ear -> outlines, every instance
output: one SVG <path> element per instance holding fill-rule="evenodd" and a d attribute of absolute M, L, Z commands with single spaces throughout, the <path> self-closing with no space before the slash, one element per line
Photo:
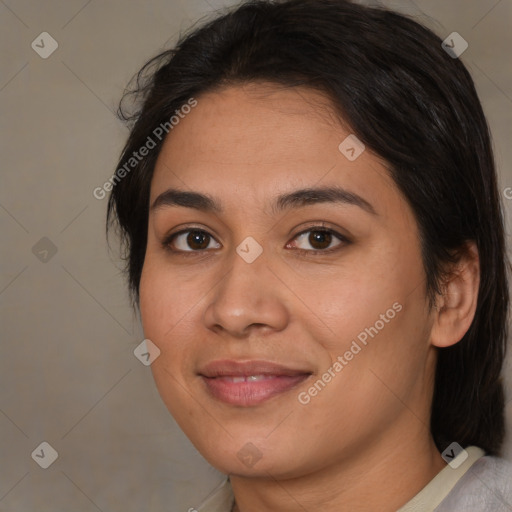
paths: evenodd
<path fill-rule="evenodd" d="M 466 243 L 465 249 L 462 253 L 459 260 L 442 286 L 442 295 L 438 296 L 433 314 L 434 318 L 431 333 L 431 344 L 438 347 L 448 347 L 460 341 L 468 330 L 473 320 L 476 310 L 480 279 L 480 267 L 478 250 L 474 241 Z"/>

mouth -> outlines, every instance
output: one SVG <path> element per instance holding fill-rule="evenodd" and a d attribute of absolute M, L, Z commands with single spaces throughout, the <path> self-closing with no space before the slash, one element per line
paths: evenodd
<path fill-rule="evenodd" d="M 228 404 L 244 407 L 256 406 L 276 396 L 288 392 L 306 380 L 312 373 L 311 371 L 292 368 L 266 361 L 244 361 L 246 362 L 224 360 L 211 363 L 204 367 L 199 373 L 209 394 L 216 399 Z"/>

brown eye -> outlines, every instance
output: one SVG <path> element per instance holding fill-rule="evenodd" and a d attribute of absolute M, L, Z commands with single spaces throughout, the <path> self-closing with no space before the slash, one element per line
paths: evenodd
<path fill-rule="evenodd" d="M 205 231 L 196 229 L 189 229 L 173 234 L 163 242 L 164 246 L 173 251 L 180 252 L 199 252 L 209 248 L 212 248 L 211 245 L 215 240 L 210 234 Z M 217 243 L 213 248 L 219 248 L 221 245 Z"/>
<path fill-rule="evenodd" d="M 308 238 L 308 242 L 316 249 L 327 249 L 330 245 L 332 241 L 332 234 L 327 231 L 311 231 Z"/>
<path fill-rule="evenodd" d="M 294 248 L 305 253 L 317 254 L 327 253 L 342 246 L 351 243 L 345 237 L 334 231 L 329 229 L 312 228 L 297 235 L 292 243 Z"/>
<path fill-rule="evenodd" d="M 207 233 L 200 231 L 190 231 L 186 239 L 187 244 L 193 249 L 196 250 L 204 249 L 208 247 L 210 239 L 210 237 Z"/>

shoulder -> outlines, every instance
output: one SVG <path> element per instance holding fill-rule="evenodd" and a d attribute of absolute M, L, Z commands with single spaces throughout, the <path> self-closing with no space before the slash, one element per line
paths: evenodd
<path fill-rule="evenodd" d="M 500 458 L 491 456 L 484 456 L 477 460 L 458 482 L 447 496 L 435 510 L 435 512 L 450 512 L 463 510 L 467 512 L 512 512 L 512 463 Z"/>

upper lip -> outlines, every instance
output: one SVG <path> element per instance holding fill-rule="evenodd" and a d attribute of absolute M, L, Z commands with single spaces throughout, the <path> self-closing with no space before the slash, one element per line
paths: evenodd
<path fill-rule="evenodd" d="M 205 365 L 198 373 L 202 376 L 212 378 L 226 376 L 245 377 L 257 375 L 295 376 L 302 375 L 311 374 L 312 372 L 308 370 L 297 368 L 293 368 L 269 361 L 261 360 L 238 361 L 234 360 L 216 360 Z"/>

